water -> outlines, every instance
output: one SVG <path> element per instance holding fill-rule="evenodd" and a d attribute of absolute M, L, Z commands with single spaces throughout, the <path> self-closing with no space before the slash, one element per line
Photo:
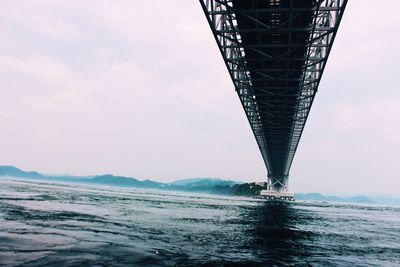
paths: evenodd
<path fill-rule="evenodd" d="M 256 199 L 115 188 L 109 187 L 91 187 L 71 184 L 67 185 L 8 180 L 0 178 L 0 266 L 9 266 L 164 266 L 221 266 L 272 266 L 286 265 L 337 266 L 368 266 L 372 265 L 387 266 L 400 266 L 400 208 L 344 204 L 317 203 L 271 204 Z"/>

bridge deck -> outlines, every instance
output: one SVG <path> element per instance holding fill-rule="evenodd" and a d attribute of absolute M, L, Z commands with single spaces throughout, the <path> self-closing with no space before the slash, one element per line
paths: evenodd
<path fill-rule="evenodd" d="M 268 171 L 268 176 L 271 180 L 271 186 L 278 190 L 286 187 L 289 171 L 328 57 L 346 5 L 348 0 L 200 0 L 205 13 L 230 74 L 258 144 Z"/>

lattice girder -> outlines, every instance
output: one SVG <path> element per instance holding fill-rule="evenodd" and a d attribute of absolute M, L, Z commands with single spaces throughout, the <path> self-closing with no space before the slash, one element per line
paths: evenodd
<path fill-rule="evenodd" d="M 336 33 L 346 5 L 348 0 L 199 0 L 202 6 L 227 67 L 255 137 L 271 179 L 272 184 L 276 184 L 276 190 L 286 186 L 290 168 L 325 67 Z"/>

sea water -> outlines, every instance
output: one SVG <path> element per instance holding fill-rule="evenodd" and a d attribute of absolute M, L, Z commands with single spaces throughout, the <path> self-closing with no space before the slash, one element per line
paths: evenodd
<path fill-rule="evenodd" d="M 0 178 L 0 266 L 243 266 L 278 266 L 283 265 L 336 266 L 400 266 L 400 207 L 308 202 L 280 203 L 270 203 L 260 199 L 138 189 L 36 182 Z"/>

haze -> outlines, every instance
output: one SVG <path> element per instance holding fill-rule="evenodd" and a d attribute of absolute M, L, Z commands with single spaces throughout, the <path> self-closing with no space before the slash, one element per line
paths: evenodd
<path fill-rule="evenodd" d="M 0 1 L 0 122 L 1 128 L 0 149 L 0 165 L 16 165 L 24 169 L 60 174 L 67 173 L 82 175 L 107 173 L 166 181 L 192 177 L 218 177 L 245 181 L 264 180 L 266 175 L 264 164 L 237 96 L 201 8 L 197 0 L 145 1 L 97 1 L 81 0 L 55 1 L 49 0 L 21 1 Z M 398 89 L 399 61 L 398 45 L 400 28 L 399 1 L 391 0 L 382 2 L 383 7 L 370 0 L 350 0 L 348 5 L 291 170 L 290 185 L 292 190 L 299 192 L 310 191 L 352 193 L 399 193 L 400 182 L 397 168 L 400 164 L 397 151 L 400 147 L 400 93 Z"/>

